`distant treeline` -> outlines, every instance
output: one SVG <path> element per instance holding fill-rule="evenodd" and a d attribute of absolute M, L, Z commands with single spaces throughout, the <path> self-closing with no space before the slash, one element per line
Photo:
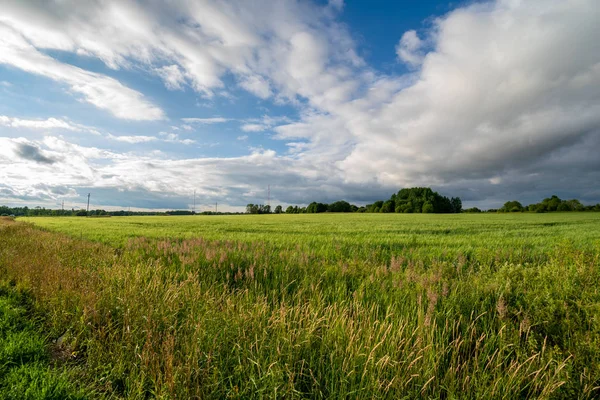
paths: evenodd
<path fill-rule="evenodd" d="M 342 200 L 329 204 L 314 202 L 310 203 L 307 207 L 291 206 L 287 207 L 285 213 L 290 214 L 336 212 L 337 213 L 350 213 L 354 212 L 365 213 L 460 213 L 462 210 L 462 203 L 460 198 L 456 197 L 450 198 L 443 196 L 429 188 L 418 188 L 401 189 L 398 193 L 394 193 L 389 200 L 381 200 L 365 206 L 357 206 Z M 270 213 L 271 211 L 269 206 L 248 204 L 246 212 L 252 214 L 261 214 Z M 282 206 L 276 206 L 274 213 L 283 213 Z"/>
<path fill-rule="evenodd" d="M 539 212 L 537 213 L 551 212 L 588 211 L 600 211 L 600 204 L 584 206 L 578 199 L 566 200 L 561 200 L 558 196 L 554 195 L 548 198 L 545 198 L 542 202 L 531 204 L 527 206 L 523 206 L 520 202 L 515 200 L 506 202 L 497 212 Z"/>
<path fill-rule="evenodd" d="M 88 212 L 85 210 L 75 210 L 49 209 L 41 207 L 28 208 L 27 206 L 23 207 L 14 207 L 0 206 L 0 216 L 80 216 L 99 217 L 122 216 L 139 216 L 194 215 L 220 215 L 241 214 L 243 213 L 218 212 L 208 211 L 197 213 L 187 210 L 175 210 L 162 212 L 156 211 L 130 211 L 124 210 L 112 211 L 108 211 L 101 209 L 91 210 Z"/>
<path fill-rule="evenodd" d="M 520 212 L 537 212 L 600 211 L 600 203 L 595 205 L 583 205 L 578 199 L 564 200 L 555 195 L 545 199 L 541 202 L 524 206 L 520 202 L 515 200 L 506 202 L 500 209 L 490 209 L 484 211 L 476 207 L 462 210 L 462 200 L 458 197 L 445 197 L 429 188 L 415 188 L 402 189 L 387 200 L 382 200 L 363 206 L 357 206 L 342 200 L 329 204 L 317 202 L 310 203 L 307 207 L 289 206 L 284 211 L 281 205 L 276 206 L 273 211 L 269 205 L 255 204 L 247 204 L 245 214 L 296 214 L 332 212 L 337 213 L 443 213 Z M 14 207 L 0 206 L 0 216 L 86 216 L 93 217 L 126 216 L 179 215 L 235 215 L 244 213 L 206 211 L 197 213 L 189 210 L 177 210 L 161 212 L 155 211 L 108 211 L 100 209 L 87 211 L 83 210 L 74 210 L 48 209 L 40 207 Z"/>
<path fill-rule="evenodd" d="M 507 201 L 501 209 L 491 209 L 484 211 L 476 207 L 462 209 L 462 200 L 458 197 L 445 197 L 429 188 L 418 187 L 414 188 L 402 189 L 397 193 L 393 194 L 389 200 L 382 200 L 360 207 L 342 200 L 329 204 L 313 202 L 306 207 L 290 206 L 284 212 L 290 214 L 336 212 L 387 213 L 468 213 L 494 212 L 557 212 L 576 211 L 600 211 L 600 203 L 595 205 L 584 205 L 578 200 L 562 200 L 555 195 L 540 202 L 526 206 L 517 201 Z M 267 206 L 248 204 L 247 213 L 270 213 L 270 208 L 264 208 Z M 281 206 L 277 206 L 274 213 L 283 213 Z"/>

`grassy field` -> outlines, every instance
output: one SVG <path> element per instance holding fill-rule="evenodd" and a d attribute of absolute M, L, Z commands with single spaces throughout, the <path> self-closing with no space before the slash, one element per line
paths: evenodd
<path fill-rule="evenodd" d="M 42 316 L 49 337 L 65 338 L 66 346 L 77 354 L 86 385 L 96 388 L 96 396 L 138 398 L 591 398 L 600 397 L 600 213 L 567 213 L 563 214 L 469 215 L 411 215 L 383 214 L 76 218 L 31 218 L 18 222 L 0 221 L 0 280 L 13 280 L 29 290 L 34 300 L 34 312 Z"/>

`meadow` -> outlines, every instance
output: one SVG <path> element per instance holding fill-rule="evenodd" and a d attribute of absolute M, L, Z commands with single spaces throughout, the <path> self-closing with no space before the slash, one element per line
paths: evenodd
<path fill-rule="evenodd" d="M 74 371 L 93 397 L 120 398 L 505 398 L 598 398 L 600 389 L 600 213 L 516 214 L 468 215 L 347 214 L 80 218 L 35 218 L 0 221 L 0 279 L 31 295 L 31 311 L 42 323 L 49 342 L 60 337 L 62 353 L 72 355 L 60 365 Z"/>

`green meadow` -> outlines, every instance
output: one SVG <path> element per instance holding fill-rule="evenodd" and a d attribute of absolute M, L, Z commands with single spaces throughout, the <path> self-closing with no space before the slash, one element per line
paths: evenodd
<path fill-rule="evenodd" d="M 12 282 L 31 296 L 31 314 L 38 319 L 48 342 L 59 339 L 74 357 L 61 368 L 76 369 L 79 383 L 101 398 L 316 398 L 465 399 L 482 398 L 591 399 L 600 397 L 600 213 L 572 213 L 536 214 L 346 214 L 80 218 L 24 218 L 0 221 L 0 281 Z"/>

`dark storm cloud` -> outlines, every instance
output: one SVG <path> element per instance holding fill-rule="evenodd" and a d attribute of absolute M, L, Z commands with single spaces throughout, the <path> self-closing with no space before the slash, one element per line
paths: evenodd
<path fill-rule="evenodd" d="M 57 161 L 53 158 L 49 157 L 43 155 L 41 151 L 38 147 L 29 144 L 23 143 L 17 143 L 15 151 L 18 156 L 23 159 L 37 162 L 43 164 L 53 164 Z"/>

